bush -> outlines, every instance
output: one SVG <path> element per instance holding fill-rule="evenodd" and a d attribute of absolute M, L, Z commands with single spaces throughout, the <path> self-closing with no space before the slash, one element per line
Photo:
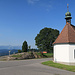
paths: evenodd
<path fill-rule="evenodd" d="M 18 53 L 21 53 L 22 51 L 23 50 L 18 50 Z"/>

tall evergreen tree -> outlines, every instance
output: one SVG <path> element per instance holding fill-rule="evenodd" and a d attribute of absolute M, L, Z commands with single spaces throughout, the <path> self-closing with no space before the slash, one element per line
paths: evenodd
<path fill-rule="evenodd" d="M 26 41 L 24 41 L 22 46 L 22 50 L 23 52 L 27 52 L 28 48 L 28 45 Z"/>

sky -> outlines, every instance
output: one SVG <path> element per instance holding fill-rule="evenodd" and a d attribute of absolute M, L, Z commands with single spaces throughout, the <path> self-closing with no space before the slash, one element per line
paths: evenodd
<path fill-rule="evenodd" d="M 61 31 L 64 27 L 66 23 L 65 16 L 66 11 L 67 13 L 67 2 L 69 5 L 69 12 L 71 12 L 72 18 L 72 24 L 75 25 L 75 0 L 0 0 L 0 46 L 4 45 L 5 46 L 9 45 L 16 46 L 22 46 L 23 42 L 26 41 L 27 41 L 28 45 L 30 45 L 32 49 L 33 48 L 37 48 L 37 46 L 35 46 L 35 38 L 40 31 L 42 29 L 46 27 L 56 29 L 60 31 L 61 33 Z"/>

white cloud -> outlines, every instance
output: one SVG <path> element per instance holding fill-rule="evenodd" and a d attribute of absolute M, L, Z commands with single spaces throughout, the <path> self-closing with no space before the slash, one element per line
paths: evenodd
<path fill-rule="evenodd" d="M 47 12 L 48 11 L 52 8 L 52 5 L 47 5 L 46 8 Z"/>
<path fill-rule="evenodd" d="M 28 4 L 34 5 L 32 4 L 38 3 L 37 6 L 40 7 L 41 7 L 47 11 L 51 11 L 50 10 L 52 7 L 52 0 L 49 1 L 49 0 L 48 1 L 44 0 L 27 0 Z"/>
<path fill-rule="evenodd" d="M 26 1 L 30 4 L 33 4 L 39 1 L 40 0 L 28 0 Z"/>

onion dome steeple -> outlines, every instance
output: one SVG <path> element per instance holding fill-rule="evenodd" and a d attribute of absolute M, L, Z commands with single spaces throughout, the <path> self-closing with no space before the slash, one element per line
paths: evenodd
<path fill-rule="evenodd" d="M 71 14 L 69 11 L 67 13 L 66 11 L 65 17 L 66 15 L 65 19 L 69 18 L 72 19 Z"/>
<path fill-rule="evenodd" d="M 67 22 L 71 24 L 71 18 L 72 20 L 71 13 L 69 11 L 69 7 L 67 3 L 67 11 L 65 15 L 66 17 L 65 16 L 66 22 L 67 24 Z"/>

